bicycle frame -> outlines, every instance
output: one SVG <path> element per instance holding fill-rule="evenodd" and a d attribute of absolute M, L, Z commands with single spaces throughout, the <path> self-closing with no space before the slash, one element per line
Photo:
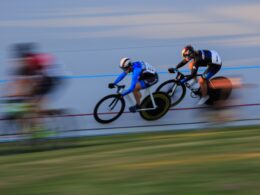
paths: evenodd
<path fill-rule="evenodd" d="M 109 104 L 108 108 L 109 106 L 110 111 L 113 110 L 119 100 L 120 99 L 116 98 Z M 125 87 L 125 85 L 120 85 L 122 86 L 118 85 L 114 85 L 117 87 L 117 94 L 122 93 L 122 92 Z"/>
<path fill-rule="evenodd" d="M 152 102 L 153 107 L 151 108 L 145 108 L 138 110 L 140 111 L 153 110 L 157 108 L 157 105 L 156 104 L 152 93 L 150 87 L 149 87 L 145 89 L 145 94 L 149 94 L 150 97 Z"/>
<path fill-rule="evenodd" d="M 190 84 L 186 82 L 185 84 L 184 82 L 185 87 L 189 89 L 193 94 L 198 95 L 197 93 L 197 89 L 193 88 Z M 177 69 L 174 70 L 178 73 L 177 74 L 175 78 L 176 81 L 181 79 L 185 77 L 186 76 L 188 75 L 185 75 L 182 73 Z M 177 84 L 176 86 L 175 84 L 171 91 L 170 95 L 172 96 L 175 91 L 176 87 L 177 89 Z M 197 74 L 196 77 L 198 76 L 200 77 L 204 76 L 201 74 Z"/>
<path fill-rule="evenodd" d="M 152 102 L 152 107 L 150 108 L 146 108 L 138 109 L 138 111 L 141 111 L 154 110 L 158 107 L 157 106 L 156 104 L 152 93 L 150 87 L 149 87 L 145 89 L 145 94 L 149 94 L 150 97 Z M 122 93 L 124 88 L 126 87 L 124 85 L 120 86 L 121 85 L 115 85 L 117 88 L 117 94 Z M 132 99 L 130 95 L 131 94 L 128 94 L 125 96 L 127 101 L 130 102 L 131 106 L 132 105 L 134 104 Z M 109 106 L 111 109 L 112 110 L 116 104 L 118 100 L 119 99 L 114 99 L 116 100 L 113 100 L 111 104 Z"/>

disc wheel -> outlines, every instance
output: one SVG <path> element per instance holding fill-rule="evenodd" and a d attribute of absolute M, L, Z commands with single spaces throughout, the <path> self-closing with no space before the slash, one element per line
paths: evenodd
<path fill-rule="evenodd" d="M 171 105 L 171 102 L 169 97 L 166 93 L 162 92 L 157 92 L 153 93 L 154 100 L 157 107 L 155 109 L 149 110 L 144 110 L 139 112 L 141 117 L 146 120 L 147 120 L 151 121 L 156 120 L 164 116 L 168 111 Z M 148 108 L 146 109 L 153 108 L 153 104 L 150 95 L 149 95 L 142 101 L 141 108 L 143 109 Z"/>

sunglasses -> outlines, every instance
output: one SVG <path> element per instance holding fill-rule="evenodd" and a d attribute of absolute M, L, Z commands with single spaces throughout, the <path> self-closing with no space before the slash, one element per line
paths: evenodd
<path fill-rule="evenodd" d="M 129 66 L 121 69 L 125 70 L 123 71 L 127 71 L 131 69 L 131 66 Z"/>
<path fill-rule="evenodd" d="M 183 57 L 186 58 L 191 59 L 192 58 L 192 54 L 190 53 L 186 53 L 188 54 L 184 54 Z"/>

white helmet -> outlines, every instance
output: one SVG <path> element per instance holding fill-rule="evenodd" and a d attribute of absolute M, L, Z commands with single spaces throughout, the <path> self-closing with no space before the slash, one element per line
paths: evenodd
<path fill-rule="evenodd" d="M 124 69 L 122 70 L 126 69 L 131 66 L 132 63 L 131 62 L 130 58 L 126 57 L 125 57 L 121 59 L 120 62 L 120 68 Z"/>

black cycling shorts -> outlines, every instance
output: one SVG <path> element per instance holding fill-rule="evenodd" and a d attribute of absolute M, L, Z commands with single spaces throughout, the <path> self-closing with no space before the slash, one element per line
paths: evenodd
<path fill-rule="evenodd" d="M 143 89 L 147 88 L 157 83 L 159 79 L 158 78 L 158 74 L 154 74 L 150 76 L 142 79 L 143 80 L 139 80 L 140 83 L 142 88 Z"/>
<path fill-rule="evenodd" d="M 44 76 L 35 87 L 33 93 L 33 95 L 37 96 L 41 96 L 46 95 L 52 92 L 56 86 L 57 86 L 59 82 L 60 84 L 60 78 L 56 77 Z"/>
<path fill-rule="evenodd" d="M 206 70 L 204 71 L 203 76 L 204 79 L 208 80 L 213 76 L 221 69 L 222 65 L 214 64 L 210 64 Z"/>

